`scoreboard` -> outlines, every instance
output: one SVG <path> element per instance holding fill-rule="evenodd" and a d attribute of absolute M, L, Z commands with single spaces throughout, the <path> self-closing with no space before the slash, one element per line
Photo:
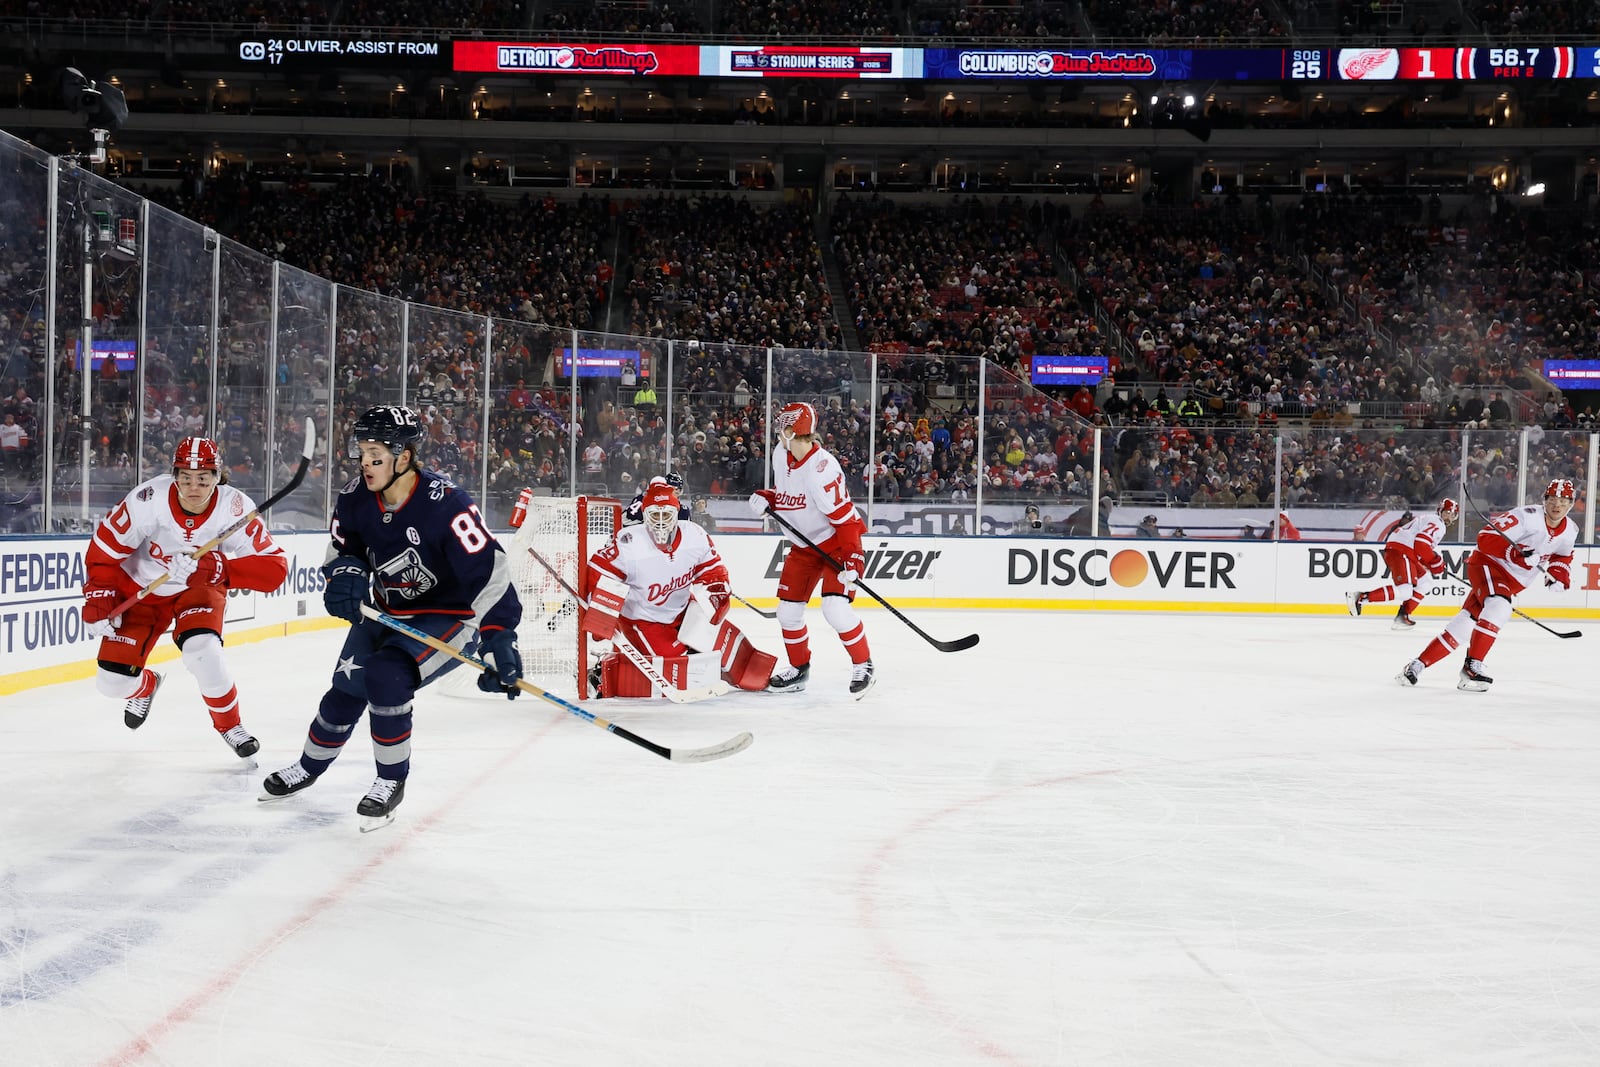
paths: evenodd
<path fill-rule="evenodd" d="M 1550 79 L 1598 76 L 1596 48 L 1509 46 L 1505 47 L 1431 47 L 1353 48 L 1320 50 L 1290 49 L 1290 80 L 1342 80 L 1346 81 Z"/>

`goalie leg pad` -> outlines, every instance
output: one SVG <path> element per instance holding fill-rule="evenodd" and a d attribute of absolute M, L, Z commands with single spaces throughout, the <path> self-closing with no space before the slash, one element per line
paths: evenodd
<path fill-rule="evenodd" d="M 654 685 L 632 663 L 619 653 L 612 653 L 603 658 L 600 687 L 600 696 L 604 698 L 620 697 L 639 698 L 648 698 L 655 695 Z"/>
<path fill-rule="evenodd" d="M 766 691 L 777 664 L 776 656 L 760 651 L 733 625 L 725 621 L 719 636 L 722 678 L 735 687 L 751 691 Z"/>

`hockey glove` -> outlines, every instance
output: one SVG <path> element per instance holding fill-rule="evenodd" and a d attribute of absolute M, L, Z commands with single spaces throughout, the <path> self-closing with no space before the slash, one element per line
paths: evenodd
<path fill-rule="evenodd" d="M 749 506 L 753 513 L 759 516 L 763 516 L 769 511 L 776 511 L 776 491 L 770 489 L 756 490 L 749 498 Z"/>
<path fill-rule="evenodd" d="M 522 678 L 522 661 L 516 645 L 514 631 L 503 629 L 485 630 L 482 635 L 481 645 L 485 662 L 492 660 L 493 666 L 481 672 L 477 680 L 478 689 L 488 693 L 504 692 L 508 699 L 514 699 L 520 695 L 521 691 L 517 684 Z"/>
<path fill-rule="evenodd" d="M 1545 579 L 1546 587 L 1558 585 L 1565 590 L 1570 590 L 1570 572 L 1566 565 L 1559 563 L 1553 563 L 1546 572 Z"/>
<path fill-rule="evenodd" d="M 198 561 L 186 552 L 174 552 L 167 565 L 168 581 L 179 584 L 186 584 L 197 571 Z"/>
<path fill-rule="evenodd" d="M 195 561 L 196 566 L 194 572 L 187 578 L 187 583 L 190 588 L 203 588 L 207 586 L 227 587 L 228 583 L 227 560 L 220 552 L 212 551 L 205 554 Z"/>
<path fill-rule="evenodd" d="M 720 624 L 729 612 L 730 606 L 731 589 L 727 581 L 713 580 L 704 583 L 704 588 L 708 598 L 711 615 L 710 621 L 714 624 Z"/>
<path fill-rule="evenodd" d="M 82 618 L 86 625 L 86 635 L 99 640 L 113 633 L 121 625 L 122 617 L 107 614 L 122 600 L 122 594 L 118 588 L 86 583 L 83 589 L 85 601 L 82 611 Z"/>
<path fill-rule="evenodd" d="M 323 596 L 325 608 L 329 615 L 353 623 L 361 621 L 361 608 L 369 589 L 368 571 L 364 562 L 356 557 L 341 555 L 322 568 L 327 580 Z"/>
<path fill-rule="evenodd" d="M 1531 562 L 1537 553 L 1530 545 L 1512 544 L 1508 546 L 1507 559 L 1526 567 L 1532 566 Z"/>

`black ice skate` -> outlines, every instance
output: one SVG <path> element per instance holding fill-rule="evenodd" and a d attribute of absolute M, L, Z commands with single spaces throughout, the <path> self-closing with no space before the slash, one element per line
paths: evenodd
<path fill-rule="evenodd" d="M 249 759 L 255 755 L 259 749 L 259 742 L 241 725 L 237 725 L 227 730 L 220 732 L 220 736 L 233 750 L 240 759 Z"/>
<path fill-rule="evenodd" d="M 378 777 L 358 805 L 357 812 L 361 819 L 360 831 L 364 833 L 380 828 L 393 821 L 393 813 L 403 799 L 405 788 L 404 780 L 389 779 Z"/>
<path fill-rule="evenodd" d="M 873 662 L 869 659 L 858 664 L 854 664 L 849 691 L 856 699 L 860 700 L 875 683 L 875 674 Z"/>
<path fill-rule="evenodd" d="M 1402 630 L 1414 627 L 1416 624 L 1407 611 L 1402 607 L 1397 613 L 1392 623 L 1392 629 L 1398 630 Z"/>
<path fill-rule="evenodd" d="M 1402 669 L 1396 676 L 1396 681 L 1403 686 L 1417 686 L 1420 673 L 1424 666 L 1420 660 L 1414 659 L 1407 664 Z"/>
<path fill-rule="evenodd" d="M 136 695 L 127 699 L 124 708 L 124 722 L 128 729 L 138 729 L 146 721 L 154 699 L 162 683 L 164 677 L 160 672 L 144 669 L 140 687 L 136 692 L 144 695 Z"/>
<path fill-rule="evenodd" d="M 786 666 L 773 675 L 769 681 L 767 691 L 774 692 L 797 693 L 805 690 L 809 675 L 809 663 L 798 666 Z"/>
<path fill-rule="evenodd" d="M 1479 661 L 1468 658 L 1461 671 L 1458 682 L 1458 689 L 1470 692 L 1486 692 L 1493 681 L 1492 677 L 1483 672 L 1483 664 Z"/>
<path fill-rule="evenodd" d="M 271 802 L 281 800 L 315 783 L 315 778 L 297 762 L 269 775 L 263 782 L 264 793 L 257 799 L 262 802 Z"/>
<path fill-rule="evenodd" d="M 1361 616 L 1364 603 L 1366 602 L 1366 594 L 1358 592 L 1346 592 L 1347 610 L 1351 616 Z"/>

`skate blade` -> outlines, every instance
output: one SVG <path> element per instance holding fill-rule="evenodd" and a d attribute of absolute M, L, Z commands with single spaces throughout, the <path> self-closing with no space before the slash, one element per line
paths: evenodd
<path fill-rule="evenodd" d="M 378 816 L 359 816 L 359 831 L 364 834 L 384 828 L 395 821 L 394 813 Z"/>
<path fill-rule="evenodd" d="M 1458 682 L 1458 689 L 1465 692 L 1483 693 L 1488 691 L 1489 687 L 1488 683 L 1463 680 Z"/>
<path fill-rule="evenodd" d="M 872 690 L 875 685 L 875 678 L 868 682 L 868 685 L 858 693 L 853 694 L 855 700 L 859 701 L 867 695 Z"/>

